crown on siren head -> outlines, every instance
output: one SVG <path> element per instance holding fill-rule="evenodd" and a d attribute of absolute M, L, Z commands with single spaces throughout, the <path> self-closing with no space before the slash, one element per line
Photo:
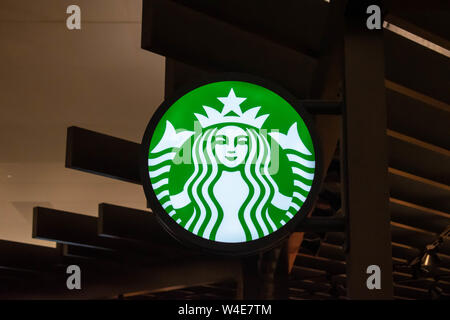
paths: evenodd
<path fill-rule="evenodd" d="M 217 97 L 224 105 L 224 106 L 221 112 L 213 108 L 207 106 L 203 106 L 206 113 L 206 115 L 195 113 L 196 117 L 200 123 L 200 125 L 204 128 L 218 124 L 227 123 L 238 123 L 248 125 L 260 129 L 269 115 L 268 114 L 257 116 L 257 114 L 261 107 L 255 107 L 243 112 L 240 107 L 240 104 L 247 98 L 236 97 L 233 89 L 231 87 L 228 97 Z"/>

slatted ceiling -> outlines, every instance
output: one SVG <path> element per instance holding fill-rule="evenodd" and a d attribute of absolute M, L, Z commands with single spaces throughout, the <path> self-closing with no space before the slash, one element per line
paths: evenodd
<path fill-rule="evenodd" d="M 237 282 L 235 281 L 233 282 L 226 282 L 218 284 L 209 284 L 202 286 L 204 292 L 211 292 L 211 291 L 215 293 L 231 296 L 236 296 L 237 290 Z"/>
<path fill-rule="evenodd" d="M 291 288 L 298 288 L 314 292 L 328 292 L 332 286 L 328 283 L 324 282 L 319 282 L 311 280 L 297 280 L 299 281 L 295 281 L 295 287 L 294 285 L 293 287 L 291 282 Z"/>
<path fill-rule="evenodd" d="M 434 181 L 449 185 L 450 183 L 450 151 L 399 133 L 395 131 L 387 130 L 388 139 L 389 161 L 389 166 L 395 168 L 400 168 L 405 171 Z M 450 131 L 448 135 L 450 136 Z"/>
<path fill-rule="evenodd" d="M 411 87 L 413 82 L 404 82 L 404 78 L 398 78 L 401 84 L 387 80 L 388 130 L 390 152 L 390 172 L 391 190 L 390 209 L 393 221 L 401 223 L 392 226 L 393 234 L 393 240 L 402 243 L 393 243 L 393 257 L 403 257 L 408 260 L 393 259 L 397 262 L 407 262 L 421 253 L 419 249 L 404 245 L 407 243 L 422 248 L 433 241 L 433 234 L 427 233 L 426 230 L 434 232 L 434 239 L 449 223 L 449 217 L 448 212 L 449 204 L 446 200 L 450 194 L 446 185 L 450 176 L 447 169 L 449 162 L 447 149 L 450 145 L 450 137 L 448 133 L 448 123 L 450 119 L 450 109 L 447 103 L 435 99 L 436 95 L 430 96 L 424 95 L 423 87 L 415 87 L 422 92 L 414 91 L 404 85 Z M 447 265 L 447 255 L 440 254 L 443 266 Z M 427 284 L 412 281 L 411 286 L 426 286 Z M 441 251 L 448 252 L 448 248 L 441 248 Z M 427 91 L 428 95 L 437 91 Z M 449 67 L 447 61 L 443 68 Z M 409 228 L 409 225 L 420 229 Z M 416 298 L 417 292 L 411 295 Z M 410 71 L 406 76 L 412 76 Z"/>
<path fill-rule="evenodd" d="M 312 293 L 309 291 L 304 289 L 290 288 L 289 291 L 289 299 L 296 300 L 302 300 L 306 299 L 309 300 L 325 300 L 334 299 L 331 295 L 322 292 Z"/>
<path fill-rule="evenodd" d="M 302 272 L 308 275 L 311 275 L 311 281 L 318 281 L 320 275 L 324 280 L 326 274 L 336 274 L 340 277 L 345 276 L 345 261 L 339 261 L 321 257 L 319 256 L 314 256 L 299 254 L 296 261 L 296 267 L 301 267 L 296 275 L 293 275 L 293 279 L 304 279 L 309 277 L 301 276 Z M 408 265 L 409 260 L 403 258 L 393 257 L 393 263 L 398 266 L 402 272 L 396 271 L 394 273 L 396 280 L 412 279 L 411 269 Z M 443 266 L 438 269 L 442 272 L 446 272 L 450 271 Z M 315 271 L 318 274 L 308 274 L 311 270 Z M 445 257 L 446 260 L 449 256 L 441 255 Z M 302 271 L 306 268 L 307 272 Z"/>
<path fill-rule="evenodd" d="M 321 257 L 308 255 L 299 253 L 296 258 L 295 264 L 311 268 L 325 271 L 331 274 L 345 274 L 345 263 L 343 262 Z"/>
<path fill-rule="evenodd" d="M 304 290 L 309 291 L 313 293 L 317 293 L 321 292 L 329 294 L 328 292 L 332 286 L 329 280 L 324 277 L 320 278 L 314 278 L 308 279 L 304 278 L 293 280 L 290 284 L 289 289 L 296 290 Z M 340 286 L 340 290 L 346 291 L 345 284 L 346 279 L 343 274 L 342 276 L 337 276 L 333 277 L 333 283 Z"/>
<path fill-rule="evenodd" d="M 326 272 L 322 271 L 323 270 L 318 270 L 311 268 L 295 265 L 294 265 L 292 269 L 291 274 L 292 279 L 297 279 L 297 280 L 314 278 L 318 278 L 326 275 Z"/>
<path fill-rule="evenodd" d="M 446 294 L 450 292 L 450 282 L 441 280 L 435 281 L 433 278 L 415 279 L 409 274 L 394 272 L 394 280 L 398 285 L 405 286 L 428 290 L 431 286 L 436 285 L 441 288 L 444 292 Z"/>
<path fill-rule="evenodd" d="M 217 283 L 214 288 L 207 286 L 198 286 L 180 289 L 175 288 L 172 290 L 156 292 L 139 292 L 128 294 L 123 294 L 123 299 L 128 300 L 204 300 L 235 299 L 236 295 L 236 289 L 226 290 L 223 283 Z"/>
<path fill-rule="evenodd" d="M 327 276 L 327 272 L 334 275 L 331 278 L 333 282 L 340 285 L 345 288 L 346 280 L 345 270 L 342 270 L 342 263 L 333 260 L 299 254 L 290 277 L 290 290 L 297 292 L 306 292 L 310 295 L 303 297 L 309 299 L 313 299 L 317 294 L 324 293 L 328 299 L 329 298 L 336 299 L 328 294 L 331 287 L 330 280 Z M 289 297 L 298 296 L 290 293 Z"/>
<path fill-rule="evenodd" d="M 234 281 L 227 281 L 223 282 L 209 284 L 198 286 L 194 286 L 186 288 L 173 288 L 170 290 L 148 292 L 148 291 L 124 294 L 123 297 L 127 300 L 201 300 L 212 299 L 216 300 L 221 299 L 235 299 L 237 294 L 237 283 Z"/>
<path fill-rule="evenodd" d="M 406 264 L 410 260 L 419 255 L 421 251 L 419 249 L 401 244 L 393 242 L 392 243 L 393 260 L 395 264 L 396 263 Z M 345 256 L 344 249 L 340 246 L 335 245 L 323 242 L 318 253 L 319 256 L 322 257 L 338 261 L 341 261 L 345 263 Z M 446 259 L 448 256 L 442 256 Z"/>
<path fill-rule="evenodd" d="M 344 261 L 345 259 L 345 254 L 343 249 L 342 246 L 335 245 L 323 242 L 319 250 L 318 255 L 320 256 L 339 261 Z"/>
<path fill-rule="evenodd" d="M 406 300 L 410 301 L 415 300 L 417 299 L 406 297 L 396 296 L 394 292 L 394 300 Z"/>
<path fill-rule="evenodd" d="M 438 278 L 444 281 L 449 282 L 450 282 L 450 269 L 445 267 L 439 267 L 438 270 Z"/>
<path fill-rule="evenodd" d="M 408 263 L 408 260 L 402 258 L 394 257 L 392 259 L 394 264 L 399 265 L 404 265 Z"/>
<path fill-rule="evenodd" d="M 404 296 L 409 298 L 420 299 L 429 299 L 429 295 L 428 290 L 419 288 L 417 288 L 410 286 L 396 284 L 394 287 L 394 294 L 398 296 Z"/>
<path fill-rule="evenodd" d="M 393 274 L 395 284 L 399 286 L 406 286 L 419 289 L 420 290 L 427 290 L 436 282 L 432 279 L 414 279 L 410 274 L 395 272 Z M 448 289 L 445 283 L 442 283 L 440 286 L 442 289 L 447 291 Z"/>
<path fill-rule="evenodd" d="M 421 250 L 417 248 L 403 244 L 395 242 L 392 242 L 392 246 L 393 256 L 396 257 L 402 258 L 406 260 L 410 260 L 418 256 L 421 252 Z"/>
<path fill-rule="evenodd" d="M 195 66 L 207 66 L 218 70 L 250 73 L 270 79 L 279 83 L 301 99 L 307 97 L 310 91 L 313 74 L 317 65 L 316 59 L 289 48 L 277 44 L 259 36 L 243 30 L 237 27 L 170 1 L 155 0 L 143 2 L 142 48 Z"/>
<path fill-rule="evenodd" d="M 390 193 L 391 197 L 434 209 L 446 212 L 450 212 L 450 187 L 446 185 L 408 173 L 404 171 L 392 168 L 389 168 L 389 173 Z"/>
<path fill-rule="evenodd" d="M 336 282 L 345 286 L 346 275 L 342 268 L 345 267 L 345 262 L 336 261 L 329 259 L 325 259 L 321 257 L 313 256 L 308 256 L 304 260 L 298 259 L 297 260 L 290 275 L 292 282 L 307 280 L 317 282 L 323 282 L 328 283 L 327 275 L 332 276 L 332 280 Z"/>
<path fill-rule="evenodd" d="M 408 281 L 414 278 L 413 277 L 411 274 L 403 272 L 395 271 L 393 273 L 394 280 L 397 281 Z"/>
<path fill-rule="evenodd" d="M 400 268 L 405 271 L 405 270 L 409 270 L 408 264 L 415 258 L 420 256 L 423 252 L 424 248 L 420 250 L 417 248 L 410 247 L 393 243 L 393 259 L 395 263 Z M 438 274 L 445 274 L 449 275 L 450 269 L 450 255 L 448 255 L 448 248 L 444 248 L 444 250 L 441 246 L 437 253 L 438 258 L 441 260 L 439 267 L 440 268 Z M 408 247 L 410 249 L 404 249 Z"/>
<path fill-rule="evenodd" d="M 436 239 L 438 235 L 436 233 L 432 233 L 422 229 L 416 228 L 406 225 L 394 222 L 391 222 L 392 241 L 413 246 L 417 248 L 424 248 L 428 244 L 432 243 Z"/>
<path fill-rule="evenodd" d="M 445 268 L 446 269 L 450 270 L 450 255 L 445 254 L 441 253 L 438 252 L 437 255 L 438 257 L 441 261 L 441 266 Z M 448 249 L 444 250 L 447 252 L 448 252 Z M 448 246 L 448 243 L 447 244 Z M 450 274 L 449 275 L 450 277 Z"/>
<path fill-rule="evenodd" d="M 403 7 L 399 10 L 395 12 L 395 15 L 398 16 L 416 27 L 421 29 L 425 32 L 433 34 L 444 39 L 447 43 L 446 47 L 450 49 L 450 44 L 448 44 L 450 37 L 450 14 L 449 10 L 444 9 L 449 7 L 447 1 L 441 1 L 441 8 L 437 8 L 425 10 L 404 10 Z"/>
<path fill-rule="evenodd" d="M 438 233 L 442 232 L 446 225 L 450 225 L 450 214 L 440 211 L 416 205 L 412 203 L 393 198 L 390 198 L 389 207 L 392 221 L 424 229 L 433 232 Z"/>
<path fill-rule="evenodd" d="M 450 84 L 450 62 L 449 58 L 393 33 L 385 29 L 386 98 L 388 107 L 388 120 L 389 161 L 390 203 L 393 261 L 397 269 L 404 273 L 394 272 L 395 295 L 417 299 L 426 299 L 430 298 L 428 290 L 434 283 L 434 279 L 412 279 L 412 269 L 406 264 L 421 254 L 426 245 L 431 244 L 450 223 L 450 138 L 448 127 L 450 120 L 450 93 L 448 89 Z M 446 239 L 437 251 L 441 262 L 437 274 L 449 274 L 448 264 L 450 260 L 450 243 Z M 437 284 L 449 294 L 450 282 L 443 279 Z M 406 20 L 405 29 L 410 24 Z"/>
<path fill-rule="evenodd" d="M 448 149 L 450 146 L 450 137 L 448 127 L 448 123 L 450 123 L 450 105 L 444 103 L 436 100 L 430 97 L 426 97 L 392 82 L 386 81 L 387 88 L 386 92 L 387 112 L 387 125 L 389 129 L 423 141 L 442 148 Z"/>
<path fill-rule="evenodd" d="M 330 10 L 330 4 L 323 1 L 312 0 L 294 1 L 283 1 L 276 4 L 270 1 L 246 0 L 247 1 L 235 0 L 221 2 L 205 0 L 174 0 L 177 2 L 214 17 L 232 24 L 241 28 L 260 35 L 284 45 L 300 50 L 307 50 L 319 55 L 321 40 L 326 28 L 326 24 Z"/>
<path fill-rule="evenodd" d="M 385 71 L 387 79 L 442 101 L 446 103 L 450 103 L 450 91 L 448 90 L 450 83 L 450 66 L 448 58 L 440 54 L 388 30 L 384 30 L 385 46 Z"/>
<path fill-rule="evenodd" d="M 441 232 L 446 225 L 441 219 L 447 220 L 447 213 L 431 209 L 393 198 L 390 199 L 391 205 L 403 206 L 407 212 L 393 214 L 398 220 L 403 213 L 405 219 L 404 224 L 393 221 L 392 225 L 394 241 L 398 241 L 392 244 L 393 256 L 393 263 L 406 265 L 413 258 L 420 254 L 422 248 L 436 239 L 437 233 Z M 341 245 L 344 239 L 343 234 L 335 233 L 327 233 L 325 239 L 326 242 L 322 242 L 321 246 L 318 252 L 318 256 L 342 261 L 346 259 Z M 403 286 L 396 289 L 398 291 L 396 295 L 401 298 L 411 298 L 416 299 L 424 297 L 423 291 L 414 290 L 414 287 L 425 290 L 433 282 L 429 281 L 411 281 L 407 287 Z M 449 256 L 445 254 L 439 253 L 440 258 L 443 262 L 438 272 L 447 273 L 448 271 L 446 268 Z M 398 275 L 394 277 L 396 281 L 412 278 L 411 268 L 404 266 L 405 272 L 403 278 Z M 448 283 L 444 281 L 438 284 L 445 290 L 448 291 Z M 298 260 L 296 263 L 303 266 L 311 266 L 311 264 L 305 263 L 305 258 L 304 261 Z M 415 210 L 416 220 L 412 219 L 413 215 L 410 211 Z M 405 245 L 405 242 L 419 247 L 420 249 L 411 246 Z M 418 228 L 410 227 L 416 221 Z M 447 248 L 443 247 L 440 252 L 447 252 Z M 428 222 L 421 226 L 421 220 Z M 428 290 L 426 290 L 426 298 L 428 298 Z M 408 242 L 409 239 L 413 239 L 413 242 Z M 409 212 L 410 219 L 407 218 Z M 321 279 L 314 281 L 324 281 Z M 444 245 L 448 244 L 445 241 Z"/>
<path fill-rule="evenodd" d="M 414 279 L 412 275 L 410 274 L 398 272 L 394 272 L 394 281 L 400 285 L 404 285 L 421 289 L 426 289 L 430 288 L 433 284 L 436 284 L 442 289 L 446 292 L 450 292 L 450 282 L 446 281 L 437 281 L 437 282 L 432 278 L 418 279 Z"/>
<path fill-rule="evenodd" d="M 419 249 L 394 242 L 392 243 L 393 253 L 393 263 L 405 266 L 400 270 L 406 270 L 406 272 L 398 272 L 394 273 L 395 277 L 394 276 L 395 281 L 399 280 L 412 279 L 411 270 L 406 264 L 421 253 Z M 328 244 L 323 242 L 318 254 L 319 256 L 328 258 L 321 263 L 327 264 L 327 261 L 332 261 L 331 266 L 335 264 L 340 259 L 344 264 L 345 256 L 342 247 Z M 441 253 L 437 253 L 442 262 L 439 272 L 444 273 L 448 273 L 448 265 L 450 262 L 450 256 Z M 306 263 L 300 259 L 296 261 L 297 264 L 305 267 L 312 266 L 306 259 Z M 443 287 L 448 288 L 448 281 L 444 281 Z M 317 269 L 324 270 L 324 267 L 321 268 L 316 266 Z M 318 259 L 318 257 L 314 257 L 313 259 Z"/>
<path fill-rule="evenodd" d="M 230 288 L 225 287 L 228 284 L 224 284 L 224 286 L 210 285 L 201 286 L 197 286 L 189 288 L 192 292 L 192 294 L 201 294 L 206 295 L 211 294 L 216 295 L 216 296 L 221 294 L 224 295 L 231 296 L 235 295 L 236 291 L 236 287 L 234 282 L 234 286 Z"/>
<path fill-rule="evenodd" d="M 331 287 L 326 278 L 326 272 L 332 272 L 335 262 L 328 259 L 324 260 L 322 260 L 324 265 L 320 266 L 314 265 L 313 268 L 309 268 L 310 264 L 299 261 L 297 262 L 301 264 L 301 267 L 296 266 L 296 273 L 292 276 L 291 283 L 291 287 L 300 288 L 304 290 L 315 292 L 320 291 L 325 291 Z M 393 273 L 394 281 L 399 288 L 398 296 L 405 296 L 414 298 L 418 298 L 418 294 L 415 290 L 420 292 L 427 289 L 436 282 L 432 279 L 413 279 L 410 268 L 406 268 L 407 272 L 402 272 L 396 271 Z M 438 286 L 446 292 L 450 292 L 450 282 L 443 280 L 437 282 Z M 333 277 L 339 283 L 345 285 L 345 275 L 343 274 L 336 279 Z M 393 258 L 394 263 L 406 263 L 407 261 L 403 259 Z M 440 272 L 447 271 L 443 268 L 439 268 Z M 407 292 L 401 290 L 401 289 L 406 286 Z M 317 259 L 317 257 L 310 257 L 310 259 Z"/>

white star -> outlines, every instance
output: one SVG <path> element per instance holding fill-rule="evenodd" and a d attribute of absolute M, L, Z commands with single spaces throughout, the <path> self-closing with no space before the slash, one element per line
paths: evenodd
<path fill-rule="evenodd" d="M 240 116 L 242 116 L 242 112 L 240 108 L 240 104 L 247 98 L 242 98 L 236 97 L 235 93 L 234 92 L 232 88 L 229 93 L 228 97 L 218 97 L 218 98 L 224 105 L 222 112 L 222 115 L 226 115 L 228 112 L 232 111 L 239 115 Z"/>

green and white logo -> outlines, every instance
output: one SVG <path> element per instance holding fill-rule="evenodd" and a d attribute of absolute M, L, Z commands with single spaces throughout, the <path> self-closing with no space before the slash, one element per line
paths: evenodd
<path fill-rule="evenodd" d="M 218 81 L 201 86 L 187 93 L 169 106 L 154 128 L 148 147 L 148 176 L 155 195 L 167 215 L 187 231 L 201 238 L 224 243 L 241 243 L 262 238 L 281 228 L 298 213 L 310 193 L 315 174 L 316 158 L 311 135 L 304 121 L 296 110 L 284 99 L 273 91 L 253 83 L 242 81 Z"/>

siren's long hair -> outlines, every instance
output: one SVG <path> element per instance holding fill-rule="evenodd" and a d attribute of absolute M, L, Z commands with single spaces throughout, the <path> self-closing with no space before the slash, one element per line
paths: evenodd
<path fill-rule="evenodd" d="M 239 166 L 242 177 L 249 187 L 249 194 L 237 214 L 242 227 L 245 233 L 247 241 L 260 238 L 274 231 L 276 227 L 269 214 L 268 208 L 277 187 L 275 182 L 269 174 L 269 167 L 271 159 L 270 146 L 266 137 L 252 128 L 246 128 L 249 145 L 244 164 Z M 213 188 L 221 174 L 213 148 L 213 138 L 218 128 L 211 128 L 204 131 L 193 140 L 192 155 L 194 170 L 192 174 L 186 182 L 185 187 L 194 206 L 193 213 L 184 228 L 198 235 L 214 241 L 218 229 L 223 218 L 224 213 L 213 193 Z"/>

